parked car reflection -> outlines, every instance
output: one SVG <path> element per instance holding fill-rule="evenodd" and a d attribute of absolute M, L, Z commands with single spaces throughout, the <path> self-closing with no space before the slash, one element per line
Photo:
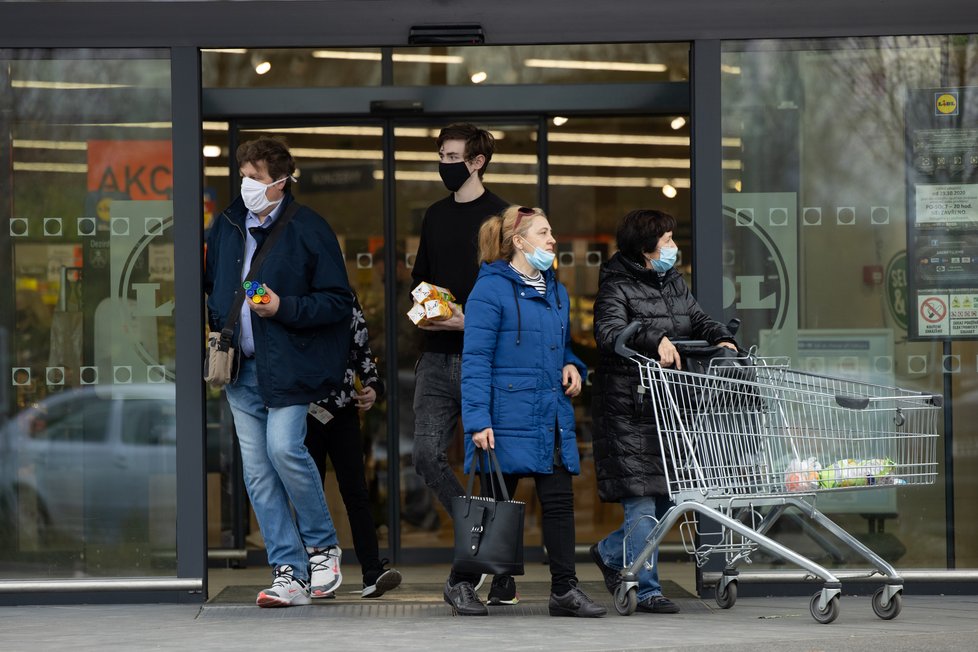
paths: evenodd
<path fill-rule="evenodd" d="M 176 462 L 175 391 L 173 384 L 87 386 L 54 394 L 13 416 L 0 431 L 0 451 L 3 461 L 3 513 L 4 543 L 17 551 L 106 543 L 170 549 L 175 548 L 175 466 Z"/>

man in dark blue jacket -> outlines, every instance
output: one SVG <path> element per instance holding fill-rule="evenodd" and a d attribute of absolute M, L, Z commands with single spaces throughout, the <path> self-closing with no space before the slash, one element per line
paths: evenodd
<path fill-rule="evenodd" d="M 291 212 L 252 279 L 263 284 L 269 303 L 243 302 L 234 333 L 237 355 L 234 378 L 225 388 L 241 450 L 246 488 L 259 523 L 274 576 L 272 585 L 258 594 L 257 604 L 265 608 L 309 604 L 311 587 L 321 593 L 333 592 L 341 585 L 341 553 L 316 466 L 304 445 L 308 403 L 326 397 L 331 389 L 341 385 L 350 346 L 349 323 L 353 302 L 342 255 L 334 232 L 322 217 L 303 205 L 293 213 L 288 207 L 294 200 L 289 188 L 296 165 L 287 147 L 277 139 L 263 138 L 241 144 L 236 155 L 242 178 L 241 195 L 215 221 L 207 237 L 205 281 L 210 329 L 223 329 L 233 309 L 235 294 L 251 271 L 252 261 L 278 220 Z"/>

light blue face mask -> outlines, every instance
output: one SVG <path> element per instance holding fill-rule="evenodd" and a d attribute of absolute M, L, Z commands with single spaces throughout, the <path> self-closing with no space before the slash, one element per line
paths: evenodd
<path fill-rule="evenodd" d="M 660 255 L 658 259 L 649 259 L 653 270 L 660 273 L 664 273 L 673 267 L 677 261 L 678 253 L 678 247 L 662 247 L 660 250 Z"/>
<path fill-rule="evenodd" d="M 555 257 L 555 253 L 547 252 L 539 247 L 535 247 L 534 251 L 529 254 L 523 252 L 526 259 L 533 267 L 541 271 L 545 271 L 553 266 Z"/>

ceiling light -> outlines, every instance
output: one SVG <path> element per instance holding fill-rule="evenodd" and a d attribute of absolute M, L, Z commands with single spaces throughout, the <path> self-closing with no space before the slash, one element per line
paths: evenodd
<path fill-rule="evenodd" d="M 11 80 L 10 85 L 13 88 L 21 88 L 51 90 L 89 90 L 100 89 L 127 88 L 131 86 L 124 84 L 89 83 L 77 82 L 25 80 Z"/>
<path fill-rule="evenodd" d="M 666 197 L 671 199 L 676 197 L 677 191 L 675 187 L 668 183 L 662 186 L 662 192 Z"/>
<path fill-rule="evenodd" d="M 603 144 L 647 145 L 690 147 L 690 140 L 688 136 L 633 135 L 568 132 L 550 132 L 547 137 L 549 142 L 561 142 Z M 534 131 L 531 135 L 531 139 L 536 140 L 537 135 Z"/>
<path fill-rule="evenodd" d="M 221 147 L 214 145 L 207 145 L 203 147 L 202 153 L 204 157 L 209 158 L 215 158 L 220 156 L 221 152 Z"/>
<path fill-rule="evenodd" d="M 686 119 L 682 116 L 679 116 L 671 121 L 670 125 L 673 130 L 677 130 L 683 127 L 686 123 Z"/>
<path fill-rule="evenodd" d="M 270 71 L 271 67 L 271 63 L 267 61 L 262 61 L 255 66 L 255 72 L 259 75 L 263 75 Z"/>
<path fill-rule="evenodd" d="M 72 126 L 101 127 L 126 128 L 153 129 L 168 129 L 172 128 L 172 122 L 132 122 L 130 123 L 72 123 Z"/>
<path fill-rule="evenodd" d="M 556 126 L 562 126 L 568 122 L 568 118 L 561 116 L 555 116 L 553 119 L 553 124 Z"/>
<path fill-rule="evenodd" d="M 729 74 L 737 75 L 741 75 L 741 68 L 738 66 L 734 66 L 726 64 L 721 64 L 720 68 L 721 72 Z"/>
<path fill-rule="evenodd" d="M 88 173 L 88 167 L 87 163 L 62 163 L 40 162 L 23 162 L 13 161 L 13 171 L 46 172 L 71 173 Z"/>
<path fill-rule="evenodd" d="M 613 61 L 556 60 L 552 59 L 526 59 L 523 64 L 528 67 L 566 69 L 623 71 L 636 72 L 667 72 L 667 66 L 663 64 Z"/>
<path fill-rule="evenodd" d="M 377 52 L 356 51 L 322 50 L 312 51 L 312 57 L 316 58 L 329 59 L 358 60 L 377 61 L 381 61 L 381 53 Z"/>
<path fill-rule="evenodd" d="M 471 77 L 471 81 L 476 84 L 480 84 L 486 80 L 488 76 L 486 72 L 482 71 L 474 73 Z"/>
<path fill-rule="evenodd" d="M 394 53 L 392 56 L 392 62 L 419 63 L 456 64 L 464 63 L 464 57 L 457 55 L 441 55 L 419 54 L 412 54 Z"/>
<path fill-rule="evenodd" d="M 245 54 L 249 51 L 247 49 L 239 48 L 215 48 L 213 49 L 201 49 L 202 52 L 214 53 L 233 54 Z"/>
<path fill-rule="evenodd" d="M 36 140 L 25 140 L 13 139 L 12 144 L 13 148 L 32 149 L 74 150 L 83 151 L 87 151 L 87 143 L 79 141 L 58 141 Z"/>

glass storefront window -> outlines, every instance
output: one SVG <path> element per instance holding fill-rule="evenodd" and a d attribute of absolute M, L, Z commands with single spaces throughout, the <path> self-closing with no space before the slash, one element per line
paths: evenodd
<path fill-rule="evenodd" d="M 569 84 L 592 83 L 639 83 L 687 80 L 689 68 L 688 62 L 689 48 L 688 43 L 643 43 L 639 44 L 590 44 L 511 46 L 475 46 L 396 48 L 392 54 L 395 85 L 411 86 L 426 85 L 432 86 L 486 84 Z"/>
<path fill-rule="evenodd" d="M 385 62 L 393 71 L 393 86 L 429 86 L 491 84 L 529 84 L 640 83 L 688 80 L 689 71 L 689 44 L 675 43 L 541 45 L 529 46 L 464 46 L 396 48 L 384 54 L 379 48 L 260 49 L 232 48 L 202 50 L 202 83 L 205 88 L 305 88 L 375 86 L 381 84 Z"/>
<path fill-rule="evenodd" d="M 223 49 L 206 49 L 201 51 L 202 81 L 203 88 L 288 88 L 362 86 L 373 86 L 381 84 L 381 52 L 378 48 L 366 49 L 261 49 L 227 48 Z"/>
<path fill-rule="evenodd" d="M 2 51 L 0 131 L 4 142 L 0 191 L 8 199 L 0 210 L 0 263 L 10 307 L 0 321 L 0 470 L 0 578 L 123 577 L 176 574 L 176 474 L 174 297 L 170 64 L 165 51 L 66 51 Z"/>
<path fill-rule="evenodd" d="M 952 380 L 949 409 L 953 410 L 954 502 L 965 506 L 978 497 L 978 483 L 967 470 L 976 462 L 975 434 L 968 425 L 978 416 L 971 395 L 978 386 L 975 342 L 962 307 L 950 306 L 953 333 L 922 342 L 912 328 L 914 312 L 939 321 L 919 297 L 908 295 L 908 279 L 920 262 L 908 253 L 908 236 L 921 222 L 919 195 L 926 183 L 971 192 L 978 184 L 974 135 L 975 103 L 963 101 L 939 128 L 949 141 L 948 167 L 926 172 L 918 161 L 921 137 L 910 120 L 921 92 L 935 102 L 945 91 L 972 86 L 978 79 L 973 36 L 924 36 L 827 40 L 726 42 L 722 53 L 722 126 L 724 141 L 724 258 L 726 310 L 744 319 L 741 340 L 759 345 L 761 354 L 790 354 L 794 368 L 942 394 L 946 367 Z M 818 506 L 889 561 L 903 567 L 944 568 L 948 562 L 945 479 L 943 464 L 944 432 L 938 446 L 939 473 L 935 485 L 819 496 Z M 958 509 L 954 519 L 956 567 L 976 567 L 974 520 Z M 787 525 L 778 534 L 815 559 L 835 557 Z M 974 206 L 964 209 L 965 232 L 970 234 L 978 220 Z M 930 117 L 947 113 L 935 104 L 927 107 Z M 955 170 L 952 155 L 963 155 L 963 164 Z"/>

